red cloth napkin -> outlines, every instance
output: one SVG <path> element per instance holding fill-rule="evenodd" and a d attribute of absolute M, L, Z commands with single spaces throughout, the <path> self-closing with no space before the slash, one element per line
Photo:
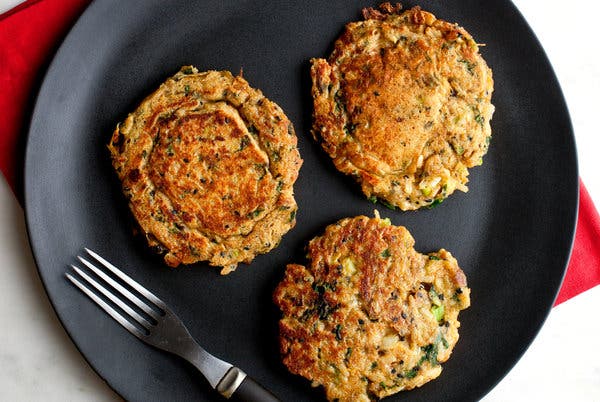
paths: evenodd
<path fill-rule="evenodd" d="M 600 217 L 586 188 L 580 179 L 580 193 L 579 210 L 575 238 L 571 256 L 564 281 L 555 302 L 555 306 L 573 297 L 582 292 L 600 284 Z"/>
<path fill-rule="evenodd" d="M 23 146 L 19 146 L 25 136 L 20 134 L 28 120 L 28 115 L 31 111 L 32 99 L 36 93 L 43 73 L 47 64 L 70 27 L 90 0 L 31 0 L 25 2 L 0 16 L 0 111 L 0 168 L 14 191 L 22 184 L 16 179 L 21 166 Z M 21 192 L 15 191 L 20 200 Z"/>
<path fill-rule="evenodd" d="M 22 157 L 19 141 L 25 136 L 20 134 L 31 110 L 32 97 L 37 91 L 38 82 L 55 50 L 70 27 L 86 6 L 90 0 L 30 0 L 0 16 L 0 111 L 0 168 L 16 194 L 20 198 L 18 174 Z M 557 298 L 556 305 L 600 283 L 600 218 L 584 185 L 580 181 L 580 206 L 574 246 L 564 282 Z"/>

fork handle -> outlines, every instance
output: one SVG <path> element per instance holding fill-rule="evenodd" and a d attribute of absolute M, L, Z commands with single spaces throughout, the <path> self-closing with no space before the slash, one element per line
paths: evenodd
<path fill-rule="evenodd" d="M 216 390 L 227 399 L 238 402 L 278 402 L 281 401 L 269 391 L 261 385 L 248 376 L 240 369 L 236 367 L 231 367 L 216 386 Z"/>
<path fill-rule="evenodd" d="M 249 377 L 247 375 L 237 389 L 231 396 L 230 401 L 241 402 L 280 402 L 280 400 L 264 387 Z"/>

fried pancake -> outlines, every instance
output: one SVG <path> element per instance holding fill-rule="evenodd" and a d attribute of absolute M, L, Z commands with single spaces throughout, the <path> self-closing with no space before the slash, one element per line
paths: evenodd
<path fill-rule="evenodd" d="M 471 304 L 465 275 L 449 252 L 442 250 L 425 255 L 414 250 L 414 240 L 406 228 L 391 225 L 389 219 L 379 219 L 377 212 L 375 219 L 362 216 L 344 219 L 326 228 L 324 235 L 314 238 L 308 245 L 308 266 L 288 264 L 283 280 L 274 292 L 274 300 L 284 314 L 280 322 L 280 349 L 284 363 L 291 372 L 309 379 L 313 386 L 323 385 L 329 401 L 368 401 L 420 386 L 440 375 L 442 369 L 440 364 L 448 359 L 458 339 L 458 312 Z"/>
<path fill-rule="evenodd" d="M 194 67 L 186 66 L 164 83 L 116 128 L 109 144 L 113 165 L 120 179 L 131 210 L 150 246 L 164 256 L 164 261 L 170 266 L 206 261 L 211 265 L 223 267 L 221 274 L 232 272 L 240 261 L 248 263 L 258 254 L 267 252 L 277 246 L 284 234 L 294 226 L 297 207 L 293 194 L 293 187 L 302 162 L 297 147 L 297 138 L 291 123 L 280 108 L 240 76 L 235 77 L 227 71 L 198 72 Z"/>
<path fill-rule="evenodd" d="M 367 197 L 374 201 L 378 198 L 388 206 L 408 210 L 437 204 L 456 190 L 467 191 L 468 168 L 481 164 L 491 137 L 490 121 L 494 110 L 491 101 L 493 87 L 492 72 L 480 54 L 476 42 L 462 27 L 441 20 L 417 7 L 401 13 L 401 6 L 384 3 L 378 11 L 371 8 L 363 10 L 365 21 L 349 23 L 328 60 L 312 59 L 311 75 L 313 83 L 314 113 L 313 135 L 333 160 L 337 169 L 356 178 Z"/>

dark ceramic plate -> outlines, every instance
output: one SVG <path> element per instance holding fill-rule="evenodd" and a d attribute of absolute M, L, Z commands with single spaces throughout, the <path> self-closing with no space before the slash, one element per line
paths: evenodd
<path fill-rule="evenodd" d="M 287 262 L 303 262 L 303 246 L 329 224 L 343 217 L 373 213 L 374 205 L 368 202 L 353 181 L 343 176 L 310 137 L 311 113 L 309 58 L 327 55 L 346 22 L 359 19 L 361 7 L 377 5 L 367 1 L 252 2 L 248 1 L 131 1 L 103 0 L 94 2 L 81 17 L 60 48 L 42 84 L 31 123 L 25 163 L 25 205 L 31 244 L 46 290 L 66 330 L 90 364 L 106 382 L 127 400 L 219 400 L 199 374 L 175 357 L 146 346 L 121 328 L 65 280 L 64 272 L 84 245 L 95 249 L 167 301 L 206 349 L 241 367 L 287 401 L 322 399 L 322 391 L 312 389 L 306 380 L 288 373 L 278 357 L 277 336 L 278 313 L 270 298 Z M 445 247 L 457 257 L 472 289 L 472 307 L 461 314 L 461 339 L 439 378 L 419 389 L 393 396 L 389 401 L 464 401 L 480 399 L 509 371 L 531 342 L 548 313 L 561 282 L 570 253 L 577 211 L 578 178 L 573 134 L 561 91 L 546 57 L 528 25 L 509 1 L 442 0 L 422 4 L 440 18 L 459 22 L 485 47 L 481 50 L 495 74 L 493 141 L 482 166 L 472 169 L 468 193 L 456 193 L 435 209 L 412 212 L 391 211 L 377 204 L 382 215 L 412 231 L 419 251 L 426 252 Z M 128 210 L 112 171 L 106 146 L 114 126 L 163 80 L 188 63 L 203 69 L 226 69 L 236 72 L 243 68 L 245 78 L 281 106 L 295 125 L 304 162 L 295 190 L 299 208 L 297 226 L 285 236 L 279 248 L 224 278 L 215 269 L 201 264 L 177 270 L 167 268 L 133 237 Z"/>

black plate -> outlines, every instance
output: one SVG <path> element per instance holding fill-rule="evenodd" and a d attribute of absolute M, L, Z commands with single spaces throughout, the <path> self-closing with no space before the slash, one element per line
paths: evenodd
<path fill-rule="evenodd" d="M 374 206 L 367 201 L 355 183 L 335 170 L 331 161 L 310 138 L 311 113 L 309 57 L 327 56 L 346 22 L 359 19 L 360 8 L 377 4 L 363 1 L 248 2 L 216 0 L 203 2 L 102 0 L 94 2 L 75 25 L 52 62 L 38 97 L 30 129 L 26 155 L 25 178 L 26 213 L 32 249 L 47 292 L 67 332 L 94 369 L 123 397 L 130 400 L 218 400 L 205 381 L 181 360 L 147 346 L 122 329 L 65 280 L 64 272 L 83 246 L 92 247 L 143 283 L 171 305 L 206 349 L 244 369 L 287 401 L 313 400 L 323 395 L 305 380 L 288 373 L 279 360 L 277 345 L 277 311 L 270 298 L 287 262 L 303 262 L 303 249 L 307 241 L 339 218 L 372 213 Z M 395 395 L 390 401 L 476 400 L 489 391 L 513 366 L 537 333 L 550 309 L 562 279 L 571 248 L 577 210 L 578 181 L 574 140 L 563 97 L 548 61 L 528 25 L 509 1 L 441 0 L 422 4 L 440 18 L 459 22 L 485 47 L 481 49 L 495 76 L 493 139 L 483 166 L 472 169 L 468 193 L 456 193 L 435 209 L 407 213 L 376 207 L 395 224 L 407 226 L 416 239 L 416 248 L 424 253 L 444 247 L 456 256 L 472 288 L 472 307 L 461 314 L 461 339 L 440 378 L 416 390 Z M 296 126 L 304 165 L 295 189 L 299 206 L 298 223 L 276 250 L 222 278 L 216 269 L 200 265 L 176 270 L 166 268 L 132 236 L 128 210 L 110 165 L 106 144 L 115 125 L 163 80 L 188 63 L 203 69 L 226 69 L 236 72 L 243 68 L 245 78 L 281 106 Z"/>

